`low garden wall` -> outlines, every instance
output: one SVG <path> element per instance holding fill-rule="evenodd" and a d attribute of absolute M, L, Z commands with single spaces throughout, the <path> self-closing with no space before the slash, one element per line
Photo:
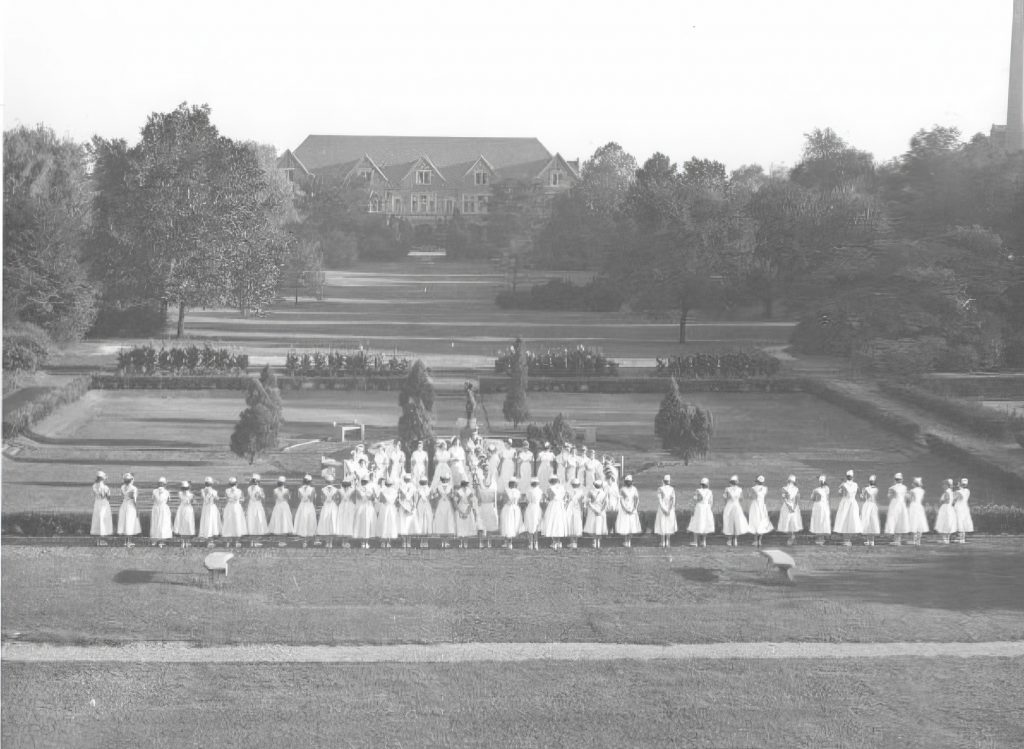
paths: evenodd
<path fill-rule="evenodd" d="M 531 375 L 527 382 L 527 391 L 544 392 L 636 393 L 665 394 L 669 378 L 661 376 L 629 377 L 558 376 L 548 377 Z M 803 378 L 769 377 L 765 378 L 677 380 L 681 393 L 702 392 L 715 392 L 736 393 L 759 392 L 793 393 L 805 391 L 805 382 Z M 484 376 L 479 379 L 480 390 L 482 394 L 507 392 L 511 381 L 507 376 Z"/>

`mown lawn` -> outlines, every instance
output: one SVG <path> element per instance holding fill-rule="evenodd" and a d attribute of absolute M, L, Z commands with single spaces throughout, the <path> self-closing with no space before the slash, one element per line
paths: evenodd
<path fill-rule="evenodd" d="M 7 747 L 154 746 L 492 746 L 547 747 L 563 745 L 605 747 L 1000 747 L 1019 746 L 1024 723 L 1024 672 L 1014 659 L 986 658 L 947 661 L 901 658 L 833 662 L 732 660 L 679 662 L 611 662 L 486 664 L 258 665 L 3 664 L 2 740 Z"/>
<path fill-rule="evenodd" d="M 182 640 L 200 643 L 378 644 L 452 642 L 570 642 L 693 643 L 742 641 L 851 642 L 1018 640 L 1024 638 L 1024 538 L 991 538 L 963 546 L 794 548 L 798 574 L 795 585 L 782 584 L 751 547 L 673 548 L 669 553 L 653 548 L 564 551 L 432 550 L 427 552 L 291 549 L 242 549 L 223 589 L 209 586 L 200 562 L 206 550 L 95 548 L 4 547 L 2 551 L 2 634 L 7 638 L 70 643 Z"/>

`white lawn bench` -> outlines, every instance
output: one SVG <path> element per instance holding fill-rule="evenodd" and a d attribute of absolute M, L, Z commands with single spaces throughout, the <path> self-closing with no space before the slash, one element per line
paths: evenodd
<path fill-rule="evenodd" d="M 343 423 L 334 420 L 333 425 L 335 429 L 340 429 L 342 443 L 346 442 L 348 433 L 358 431 L 358 442 L 365 442 L 365 425 L 359 422 Z"/>
<path fill-rule="evenodd" d="M 207 555 L 204 559 L 204 566 L 210 574 L 211 581 L 213 581 L 221 575 L 226 578 L 228 574 L 228 562 L 236 556 L 233 553 L 224 551 L 216 551 Z"/>

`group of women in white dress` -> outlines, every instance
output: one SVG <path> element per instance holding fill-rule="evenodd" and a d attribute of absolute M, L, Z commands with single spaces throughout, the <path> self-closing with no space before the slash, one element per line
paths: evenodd
<path fill-rule="evenodd" d="M 221 498 L 213 478 L 207 476 L 197 496 L 187 480 L 179 483 L 174 510 L 166 478 L 161 477 L 153 490 L 149 538 L 154 545 L 164 545 L 176 537 L 185 548 L 197 537 L 212 546 L 218 538 L 240 547 L 244 538 L 257 548 L 263 538 L 297 536 L 306 545 L 369 547 L 372 540 L 383 548 L 425 546 L 429 536 L 439 536 L 444 549 L 454 541 L 464 548 L 476 536 L 482 549 L 498 538 L 506 547 L 525 534 L 530 549 L 539 549 L 539 536 L 549 539 L 552 548 L 577 548 L 580 537 L 591 537 L 593 548 L 600 548 L 602 538 L 615 532 L 627 548 L 641 532 L 638 491 L 629 475 L 619 485 L 618 468 L 608 457 L 598 460 L 593 450 L 562 449 L 560 462 L 547 444 L 535 457 L 525 442 L 519 451 L 514 446 L 469 439 L 466 448 L 457 440 L 438 443 L 432 474 L 421 442 L 411 454 L 409 464 L 396 444 L 382 444 L 371 455 L 360 445 L 348 461 L 321 461 L 324 484 L 318 491 L 308 473 L 296 490 L 298 502 L 293 512 L 287 478 L 279 476 L 273 489 L 269 517 L 262 477 L 253 473 L 244 491 L 232 476 Z M 861 489 L 850 470 L 838 490 L 839 503 L 833 520 L 827 478 L 821 475 L 811 494 L 810 532 L 821 545 L 829 535 L 840 534 L 846 546 L 859 534 L 870 547 L 883 532 L 898 546 L 908 534 L 916 545 L 930 529 L 923 505 L 925 492 L 920 477 L 908 488 L 898 472 L 889 490 L 884 530 L 880 523 L 875 475 Z M 740 536 L 751 534 L 757 547 L 772 530 L 787 534 L 790 546 L 803 527 L 796 476 L 790 476 L 782 489 L 775 527 L 768 514 L 766 477 L 759 475 L 747 492 L 734 475 L 723 492 L 722 529 L 728 546 L 738 546 Z M 963 542 L 972 529 L 967 478 L 956 484 L 948 478 L 934 527 L 944 543 Z M 694 492 L 688 530 L 692 535 L 691 546 L 706 546 L 708 535 L 715 533 L 714 496 L 705 477 Z M 657 489 L 653 531 L 666 549 L 678 528 L 676 491 L 667 474 Z M 116 534 L 125 537 L 128 547 L 140 533 L 137 486 L 131 473 L 122 478 Z M 99 471 L 93 485 L 94 504 L 91 531 L 101 545 L 115 532 L 105 474 Z M 343 479 L 337 482 L 337 469 L 342 467 Z M 615 512 L 614 522 L 609 525 L 608 512 Z"/>

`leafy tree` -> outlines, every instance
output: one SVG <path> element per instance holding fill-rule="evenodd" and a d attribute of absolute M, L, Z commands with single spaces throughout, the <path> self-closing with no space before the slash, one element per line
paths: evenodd
<path fill-rule="evenodd" d="M 250 380 L 247 388 L 246 399 L 247 408 L 240 413 L 239 418 L 230 439 L 230 448 L 235 455 L 246 458 L 251 466 L 256 457 L 269 450 L 276 449 L 278 442 L 278 434 L 281 421 L 281 400 L 274 376 L 266 366 L 258 379 Z"/>
<path fill-rule="evenodd" d="M 516 337 L 513 346 L 513 356 L 510 367 L 510 385 L 503 403 L 503 414 L 507 421 L 512 422 L 515 429 L 519 424 L 524 423 L 529 419 L 530 413 L 527 398 L 528 370 L 528 361 L 525 346 L 521 337 Z"/>
<path fill-rule="evenodd" d="M 414 450 L 417 441 L 423 441 L 428 451 L 432 454 L 434 437 L 432 424 L 435 395 L 433 384 L 428 371 L 422 360 L 418 359 L 413 363 L 400 391 L 398 400 L 401 412 L 398 424 L 399 438 L 406 455 L 410 455 Z"/>
<path fill-rule="evenodd" d="M 311 294 L 320 301 L 323 297 L 323 288 L 325 280 L 325 274 L 323 270 L 324 259 L 322 249 L 317 242 L 307 239 L 299 239 L 290 243 L 285 267 L 284 280 L 294 291 L 296 305 L 298 304 L 299 290 L 301 289 Z"/>
<path fill-rule="evenodd" d="M 666 449 L 672 449 L 684 407 L 684 403 L 681 396 L 676 378 L 671 376 L 669 388 L 662 400 L 655 418 L 655 435 L 661 439 L 662 447 Z"/>
<path fill-rule="evenodd" d="M 3 313 L 5 324 L 18 320 L 39 325 L 57 342 L 80 340 L 96 316 L 96 290 L 89 280 L 81 257 L 89 229 L 91 196 L 86 169 L 86 150 L 78 143 L 57 137 L 51 129 L 41 125 L 33 129 L 20 127 L 4 132 L 3 154 L 4 168 L 3 208 Z"/>
<path fill-rule="evenodd" d="M 681 457 L 686 465 L 695 458 L 704 459 L 710 449 L 710 444 L 714 431 L 714 422 L 712 413 L 695 405 L 683 402 L 676 379 L 672 376 L 669 389 L 662 401 L 655 419 L 655 434 L 661 438 L 663 448 L 671 451 Z"/>
<path fill-rule="evenodd" d="M 581 180 L 577 189 L 588 209 L 596 214 L 612 217 L 621 209 L 628 195 L 630 187 L 635 177 L 637 166 L 635 158 L 624 150 L 616 142 L 610 142 L 597 149 L 590 159 L 584 162 L 581 169 Z"/>

